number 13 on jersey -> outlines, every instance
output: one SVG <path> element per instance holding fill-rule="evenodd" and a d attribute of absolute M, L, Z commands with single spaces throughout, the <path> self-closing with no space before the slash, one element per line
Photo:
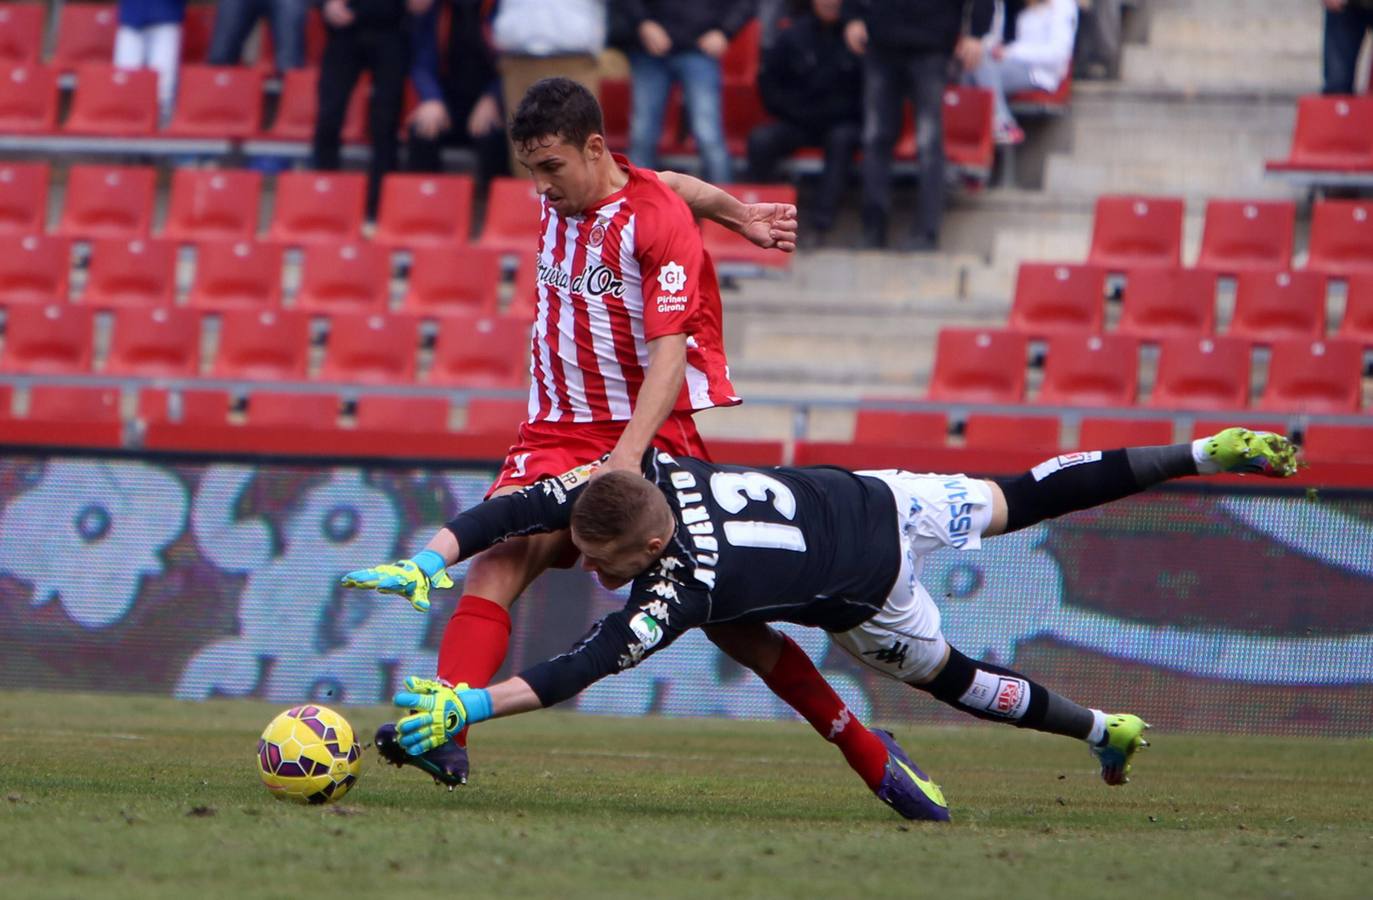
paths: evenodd
<path fill-rule="evenodd" d="M 797 506 L 795 497 L 789 488 L 777 479 L 759 472 L 719 472 L 711 475 L 710 486 L 715 503 L 730 515 L 741 514 L 751 502 L 769 503 L 775 511 L 788 520 L 794 520 Z M 733 546 L 803 552 L 807 549 L 803 532 L 797 526 L 771 522 L 732 519 L 723 523 L 724 538 Z"/>

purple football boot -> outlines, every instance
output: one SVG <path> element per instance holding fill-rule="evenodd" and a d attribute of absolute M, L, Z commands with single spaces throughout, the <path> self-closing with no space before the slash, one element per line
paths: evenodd
<path fill-rule="evenodd" d="M 873 732 L 888 750 L 888 758 L 883 780 L 875 792 L 877 797 L 905 818 L 910 820 L 949 821 L 950 813 L 940 788 L 921 771 L 896 742 L 893 735 L 885 730 L 873 729 Z"/>
<path fill-rule="evenodd" d="M 396 767 L 408 765 L 416 767 L 431 775 L 437 783 L 446 784 L 451 792 L 457 785 L 466 785 L 469 768 L 468 752 L 465 748 L 452 741 L 418 756 L 409 755 L 399 744 L 396 725 L 392 723 L 385 723 L 376 731 L 374 739 L 375 747 L 382 758 Z"/>

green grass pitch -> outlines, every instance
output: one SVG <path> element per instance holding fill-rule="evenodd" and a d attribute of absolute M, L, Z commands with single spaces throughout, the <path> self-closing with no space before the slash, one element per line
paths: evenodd
<path fill-rule="evenodd" d="M 15 898 L 282 897 L 395 896 L 449 898 L 508 897 L 1117 897 L 1368 897 L 1373 883 L 1373 742 L 1150 733 L 1155 746 L 1138 758 L 1133 783 L 1113 790 L 1100 783 L 1087 750 L 1071 741 L 974 723 L 964 728 L 896 728 L 899 740 L 944 788 L 956 820 L 949 826 L 905 823 L 870 795 L 829 747 L 803 724 L 587 717 L 549 711 L 485 724 L 474 738 L 473 783 L 450 794 L 415 771 L 382 767 L 369 748 L 359 786 L 336 807 L 302 807 L 274 801 L 259 784 L 254 766 L 255 739 L 278 705 L 233 700 L 195 704 L 148 697 L 0 692 L 0 896 Z M 368 737 L 387 709 L 343 708 L 359 733 Z"/>

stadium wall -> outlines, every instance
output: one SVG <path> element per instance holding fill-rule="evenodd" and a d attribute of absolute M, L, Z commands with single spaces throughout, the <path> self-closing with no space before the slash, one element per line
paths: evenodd
<path fill-rule="evenodd" d="M 287 703 L 310 698 L 347 703 L 382 703 L 407 673 L 432 673 L 439 638 L 459 591 L 446 592 L 426 617 L 402 600 L 337 587 L 340 573 L 417 551 L 451 511 L 479 501 L 495 470 L 492 466 L 225 460 L 186 457 L 36 453 L 0 457 L 0 687 L 148 692 L 190 699 L 252 696 Z M 1090 705 L 1135 710 L 1161 728 L 1322 735 L 1364 735 L 1373 703 L 1373 489 L 1307 494 L 1204 484 L 1163 490 L 990 541 L 981 552 L 935 554 L 921 577 L 942 608 L 946 634 L 963 652 L 1008 663 Z M 781 718 L 792 715 L 755 677 L 723 659 L 697 631 L 639 668 L 605 680 L 572 702 L 586 713 Z M 507 673 L 561 651 L 622 600 L 576 569 L 549 573 L 516 606 Z M 970 720 L 858 666 L 819 631 L 786 626 L 860 715 L 871 720 L 966 723 Z"/>

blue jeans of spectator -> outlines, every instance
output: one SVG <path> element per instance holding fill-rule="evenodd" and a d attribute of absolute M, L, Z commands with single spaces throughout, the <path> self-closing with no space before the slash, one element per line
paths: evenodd
<path fill-rule="evenodd" d="M 732 181 L 730 160 L 725 143 L 721 103 L 722 81 L 719 61 L 700 51 L 677 51 L 661 58 L 637 51 L 631 54 L 632 100 L 630 128 L 630 158 L 635 165 L 647 168 L 658 168 L 657 148 L 663 129 L 663 119 L 672 84 L 676 82 L 682 84 L 689 129 L 696 141 L 703 168 L 703 178 L 719 185 Z"/>
<path fill-rule="evenodd" d="M 919 240 L 934 243 L 939 237 L 945 202 L 945 162 L 942 117 L 943 94 L 947 81 L 950 55 L 937 52 L 888 53 L 871 47 L 864 56 L 864 109 L 862 177 L 863 187 L 862 216 L 866 233 L 884 235 L 891 208 L 891 169 L 894 147 L 901 134 L 903 101 L 909 96 L 914 106 L 920 188 L 912 234 Z"/>
<path fill-rule="evenodd" d="M 1348 5 L 1340 11 L 1325 10 L 1323 51 L 1323 94 L 1353 94 L 1356 77 L 1356 67 L 1360 49 L 1366 33 L 1373 24 L 1373 10 Z"/>
<path fill-rule="evenodd" d="M 1033 79 L 1031 66 L 1026 62 L 1015 59 L 993 59 L 989 54 L 985 54 L 981 64 L 963 79 L 968 83 L 988 89 L 992 92 L 994 100 L 994 125 L 999 129 L 1005 129 L 1017 124 L 1008 104 L 1008 96 L 1039 87 Z"/>
<path fill-rule="evenodd" d="M 305 65 L 305 22 L 310 0 L 218 0 L 208 55 L 210 65 L 237 65 L 241 63 L 244 46 L 259 18 L 268 18 L 273 39 L 276 71 L 284 71 Z"/>

